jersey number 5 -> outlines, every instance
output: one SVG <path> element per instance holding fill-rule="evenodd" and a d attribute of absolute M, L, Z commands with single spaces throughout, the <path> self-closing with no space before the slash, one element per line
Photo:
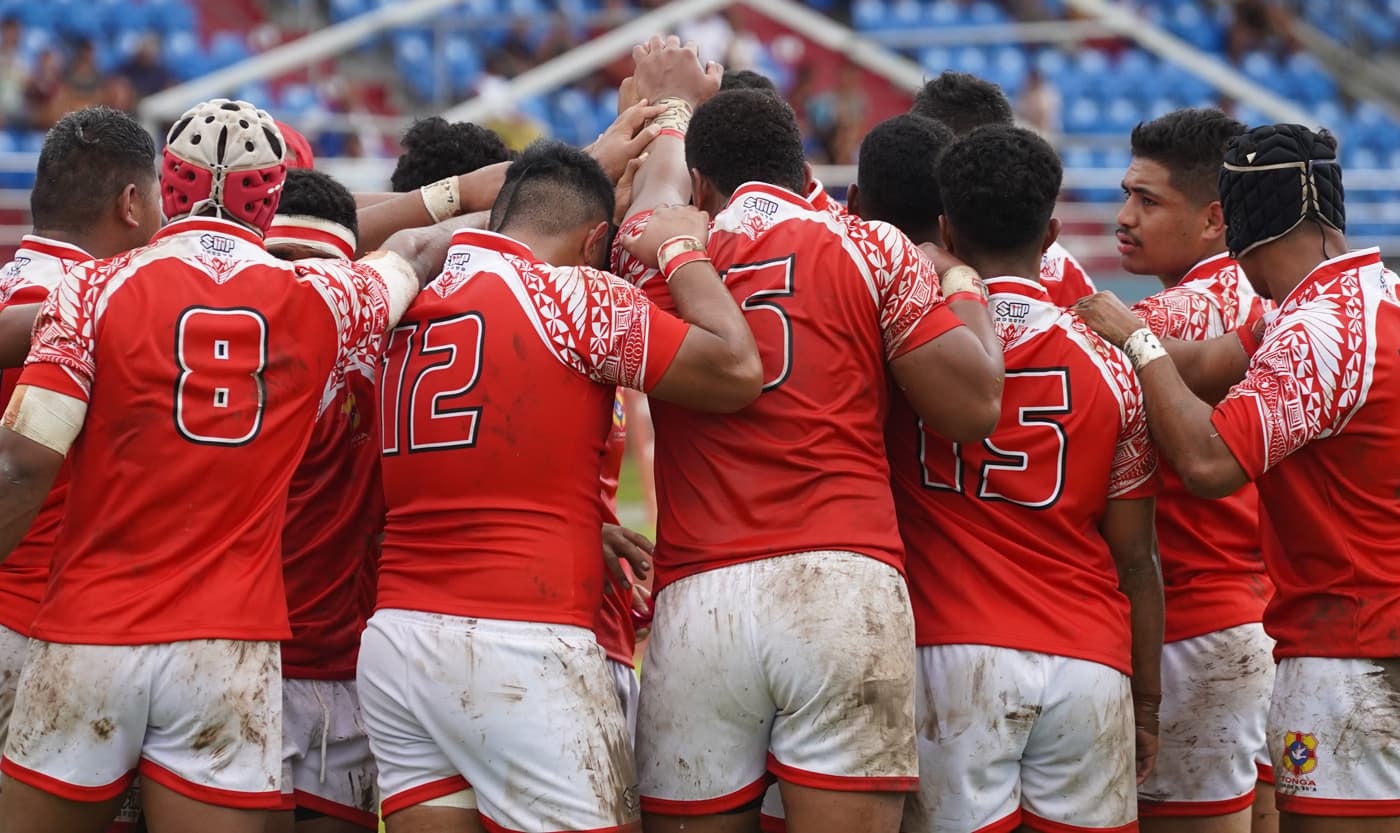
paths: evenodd
<path fill-rule="evenodd" d="M 479 382 L 485 322 L 477 311 L 459 315 L 397 327 L 391 334 L 383 366 L 380 389 L 381 399 L 381 442 L 384 456 L 397 455 L 405 444 L 409 453 L 475 447 L 482 408 L 462 406 L 461 401 Z"/>
<path fill-rule="evenodd" d="M 944 440 L 931 439 L 920 421 L 920 454 L 925 488 L 956 491 L 987 501 L 1003 501 L 1034 509 L 1053 507 L 1063 493 L 1066 477 L 1067 435 L 1058 417 L 1071 413 L 1069 377 L 1067 368 L 1006 370 L 1003 397 L 1003 419 L 992 436 L 976 445 L 951 444 L 951 450 Z M 975 483 L 966 483 L 969 469 Z"/>
<path fill-rule="evenodd" d="M 790 255 L 783 258 L 748 264 L 731 265 L 723 277 L 735 295 L 745 297 L 740 305 L 753 332 L 764 370 L 764 382 L 762 390 L 766 392 L 782 385 L 791 374 L 793 347 L 793 325 L 788 313 L 777 301 L 793 295 L 794 256 Z"/>
<path fill-rule="evenodd" d="M 240 446 L 251 442 L 260 432 L 266 398 L 265 372 L 268 353 L 268 325 L 262 315 L 255 310 L 244 308 L 220 309 L 190 306 L 177 321 L 175 355 L 180 372 L 176 385 L 173 417 L 176 430 L 187 441 L 207 445 Z"/>

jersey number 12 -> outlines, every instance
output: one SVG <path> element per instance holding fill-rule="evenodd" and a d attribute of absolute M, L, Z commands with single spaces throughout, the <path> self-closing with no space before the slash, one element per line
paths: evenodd
<path fill-rule="evenodd" d="M 406 446 L 408 453 L 475 447 L 482 408 L 464 406 L 460 401 L 476 386 L 480 376 L 485 324 L 480 312 L 470 312 L 450 317 L 400 326 L 391 332 L 380 383 L 382 448 L 384 456 L 396 455 Z"/>

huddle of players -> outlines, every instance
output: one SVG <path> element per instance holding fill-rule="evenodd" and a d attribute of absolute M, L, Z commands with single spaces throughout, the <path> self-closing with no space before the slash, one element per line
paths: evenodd
<path fill-rule="evenodd" d="M 10 268 L 1 328 L 52 289 L 0 436 L 7 573 L 30 545 L 52 551 L 52 576 L 29 616 L 4 624 L 32 637 L 4 759 L 0 830 L 97 830 L 139 769 L 153 829 L 262 830 L 262 811 L 296 806 L 296 821 L 372 826 L 378 796 L 390 831 L 633 829 L 642 813 L 650 830 L 1128 830 L 1142 827 L 1242 830 L 1272 753 L 1285 822 L 1300 830 L 1364 830 L 1400 808 L 1393 682 L 1395 585 L 1381 563 L 1396 514 L 1390 419 L 1397 323 L 1393 284 L 1374 250 L 1345 254 L 1340 176 L 1330 139 L 1290 125 L 1248 131 L 1215 111 L 1183 111 L 1137 128 L 1118 235 L 1126 268 L 1160 276 L 1167 288 L 1128 312 L 1106 293 L 1079 302 L 1082 271 L 1054 244 L 1060 163 L 1044 141 L 1014 127 L 1000 91 L 963 75 L 931 81 L 910 114 L 880 124 L 865 141 L 848 213 L 808 177 L 792 111 L 769 90 L 717 91 L 720 72 L 677 44 L 655 40 L 637 49 L 617 154 L 537 145 L 518 160 L 362 208 L 323 176 L 293 173 L 278 207 L 283 139 L 265 114 L 233 101 L 200 105 L 171 130 L 158 195 L 138 164 L 86 171 L 132 181 L 82 223 L 35 203 L 40 237 L 86 233 L 86 252 L 33 237 Z M 605 593 L 600 480 L 620 385 L 653 397 L 659 508 L 655 621 L 639 703 L 595 639 Z M 443 221 L 352 262 L 386 228 Z M 44 156 L 92 137 L 59 125 Z M 447 218 L 490 206 L 486 231 Z M 157 198 L 173 222 L 139 250 L 159 222 Z M 612 539 L 644 571 L 647 553 Z M 625 707 L 636 708 L 635 760 Z"/>

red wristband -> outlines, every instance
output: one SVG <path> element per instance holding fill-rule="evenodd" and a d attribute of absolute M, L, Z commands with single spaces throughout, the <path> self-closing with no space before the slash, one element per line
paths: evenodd
<path fill-rule="evenodd" d="M 691 263 L 703 260 L 709 262 L 708 253 L 702 250 L 685 252 L 670 259 L 663 271 L 663 279 L 668 282 L 673 278 L 680 268 Z"/>
<path fill-rule="evenodd" d="M 988 306 L 988 299 L 979 293 L 971 291 L 959 291 L 944 299 L 948 304 L 957 301 L 964 301 L 968 300 L 975 301 L 985 307 Z"/>
<path fill-rule="evenodd" d="M 1246 356 L 1250 358 L 1256 353 L 1259 348 L 1261 343 L 1252 326 L 1244 326 L 1236 329 L 1236 334 L 1240 341 Z"/>
<path fill-rule="evenodd" d="M 675 128 L 664 128 L 658 132 L 655 138 L 659 138 L 665 136 L 671 136 L 680 139 L 684 141 L 686 135 L 685 132 Z"/>

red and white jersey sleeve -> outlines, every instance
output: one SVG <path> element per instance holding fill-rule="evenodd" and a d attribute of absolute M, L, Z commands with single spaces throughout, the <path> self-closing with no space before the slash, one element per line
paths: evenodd
<path fill-rule="evenodd" d="M 653 399 L 658 493 L 657 588 L 697 572 L 792 552 L 851 550 L 902 568 L 902 548 L 896 532 L 883 445 L 883 429 L 889 401 L 888 360 L 962 325 L 940 296 L 932 264 L 897 229 L 820 208 L 793 193 L 766 183 L 742 185 L 713 220 L 707 250 L 753 332 L 764 368 L 764 391 L 756 402 L 735 415 L 698 414 Z M 621 248 L 614 251 L 617 273 L 645 289 L 657 305 L 673 306 L 666 284 Z M 640 229 L 650 216 L 644 213 L 630 219 L 625 228 Z M 775 512 L 772 507 L 793 507 L 795 498 L 802 508 Z"/>
<path fill-rule="evenodd" d="M 1084 297 L 1093 294 L 1097 291 L 1092 279 L 1073 255 L 1057 241 L 1047 249 L 1042 258 L 1040 280 L 1053 303 L 1059 306 L 1068 308 Z"/>
<path fill-rule="evenodd" d="M 1395 542 L 1400 539 L 1400 470 L 1393 464 L 1400 451 L 1400 306 L 1375 248 L 1344 255 L 1321 264 L 1282 302 L 1244 379 L 1215 410 L 1212 423 L 1242 468 L 1255 481 L 1280 545 L 1264 553 L 1278 592 L 1265 614 L 1265 628 L 1278 640 L 1278 656 L 1387 657 L 1400 655 L 1400 580 L 1393 568 Z"/>
<path fill-rule="evenodd" d="M 112 259 L 75 265 L 41 309 L 36 341 L 20 381 L 87 401 L 86 419 L 69 455 L 72 474 L 62 527 L 53 548 L 52 577 L 32 628 L 36 638 L 71 643 L 142 644 L 204 638 L 283 639 L 289 635 L 280 556 L 280 538 L 290 477 L 308 442 L 323 387 L 344 352 L 346 309 L 373 302 L 373 291 L 328 304 L 326 287 L 309 287 L 290 266 L 267 255 L 255 233 L 228 221 L 197 217 L 171 223 L 148 246 Z"/>
<path fill-rule="evenodd" d="M 1001 420 L 990 438 L 980 443 L 954 444 L 926 429 L 899 396 L 887 430 L 894 493 L 905 547 L 918 644 L 985 644 L 1086 659 L 1130 673 L 1129 606 L 1118 588 L 1117 568 L 1099 529 L 1109 500 L 1153 497 L 1157 489 L 1155 453 L 1148 434 L 1142 391 L 1127 358 L 1090 331 L 1078 317 L 1054 304 L 1039 283 L 1019 278 L 997 278 L 987 281 L 995 326 L 1004 350 L 1006 373 Z"/>
<path fill-rule="evenodd" d="M 1251 483 L 1225 499 L 1210 500 L 1193 497 L 1173 470 L 1163 465 L 1163 490 L 1157 505 L 1157 527 L 1166 602 L 1166 641 L 1173 642 L 1260 620 L 1271 593 L 1261 554 L 1257 491 Z M 1239 265 L 1225 253 L 1196 264 L 1177 285 L 1145 298 L 1132 308 L 1158 337 L 1195 341 L 1210 339 L 1256 323 L 1265 309 L 1262 301 L 1253 290 Z"/>
<path fill-rule="evenodd" d="M 640 291 L 605 273 L 583 268 L 556 268 L 540 261 L 516 240 L 485 232 L 458 232 L 443 274 L 418 296 L 391 337 L 381 384 L 382 467 L 388 516 L 379 573 L 378 607 L 594 627 L 603 598 L 601 470 L 619 384 L 645 389 L 657 384 L 678 351 L 690 325 L 654 307 Z"/>
<path fill-rule="evenodd" d="M 70 468 L 65 461 L 29 530 L 17 546 L 0 565 L 0 625 L 28 636 L 48 581 L 52 547 L 62 520 Z M 14 259 L 0 270 L 0 307 L 42 303 L 72 265 L 92 259 L 84 251 L 68 244 L 32 235 L 26 235 Z M 0 407 L 8 403 L 21 372 L 18 368 L 0 372 Z"/>

